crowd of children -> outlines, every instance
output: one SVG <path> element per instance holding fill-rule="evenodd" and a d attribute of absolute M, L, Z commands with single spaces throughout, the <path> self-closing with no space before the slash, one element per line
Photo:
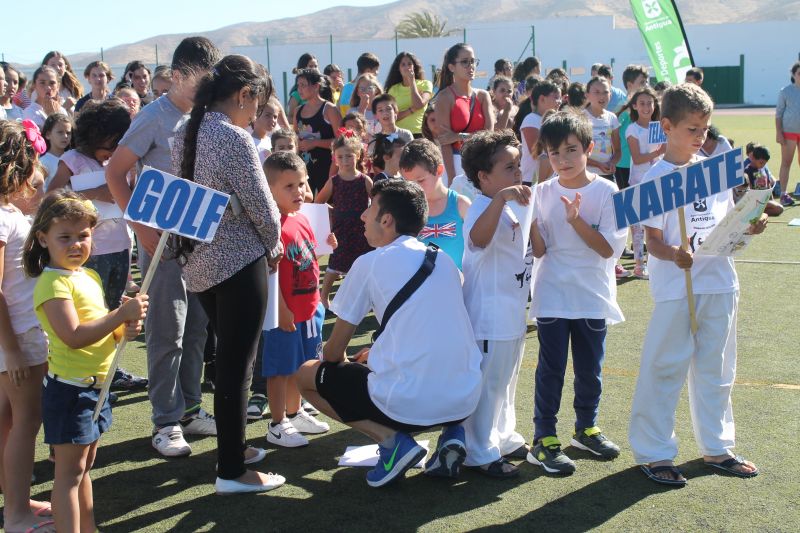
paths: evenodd
<path fill-rule="evenodd" d="M 570 344 L 574 371 L 575 425 L 570 444 L 607 460 L 618 456 L 621 448 L 602 433 L 598 422 L 607 327 L 625 320 L 616 298 L 616 279 L 627 274 L 617 262 L 627 255 L 628 232 L 614 225 L 612 194 L 730 149 L 732 144 L 710 124 L 713 102 L 695 83 L 650 89 L 645 66 L 630 65 L 622 75 L 625 91 L 613 87 L 611 69 L 600 64 L 587 84 L 572 83 L 560 68 L 542 78 L 536 57 L 520 63 L 510 79 L 511 62 L 499 60 L 488 92 L 471 87 L 478 61 L 471 47 L 459 43 L 446 52 L 437 97 L 414 55 L 404 51 L 395 59 L 384 90 L 378 78 L 380 62 L 372 53 L 360 56 L 355 80 L 342 85 L 341 69 L 330 64 L 323 73 L 310 53 L 301 57 L 288 110 L 273 96 L 260 106 L 249 131 L 280 214 L 283 257 L 279 264 L 278 327 L 264 333 L 254 371 L 264 377 L 246 409 L 250 420 L 272 413 L 265 440 L 279 447 L 307 446 L 306 436 L 330 430 L 301 397 L 294 375 L 303 363 L 320 355 L 323 323 L 335 284 L 369 250 L 363 214 L 369 207 L 373 183 L 404 178 L 423 190 L 429 216 L 417 239 L 439 246 L 462 272 L 464 300 L 481 357 L 482 389 L 476 410 L 464 423 L 465 465 L 492 477 L 512 477 L 520 470 L 510 459 L 525 459 L 551 473 L 570 474 L 577 466 L 564 452 L 556 431 Z M 117 340 L 137 337 L 145 319 L 154 447 L 166 457 L 190 454 L 182 434 L 216 435 L 216 421 L 200 407 L 200 375 L 207 320 L 184 283 L 179 258 L 171 255 L 160 268 L 151 304 L 146 296 L 126 296 L 135 241 L 141 266 L 147 269 L 158 235 L 151 229 L 128 225 L 121 217 L 137 172 L 144 164 L 177 174 L 171 155 L 174 132 L 192 109 L 197 72 L 213 72 L 219 54 L 210 43 L 194 42 L 176 53 L 171 70 L 151 70 L 140 61 L 129 64 L 122 82 L 111 90 L 112 70 L 100 60 L 88 64 L 83 73 L 91 88 L 85 96 L 67 59 L 56 51 L 47 55 L 23 89 L 24 75 L 6 63 L 0 75 L 0 236 L 0 415 L 3 424 L 1 482 L 5 498 L 5 524 L 8 531 L 51 526 L 49 505 L 28 501 L 34 439 L 43 420 L 45 441 L 54 448 L 56 471 L 52 500 L 54 525 L 61 531 L 93 529 L 90 471 L 99 438 L 111 423 L 111 408 L 104 405 L 97 423 L 90 419 Z M 735 367 L 738 282 L 731 258 L 693 256 L 694 248 L 683 248 L 677 211 L 631 226 L 635 277 L 648 280 L 656 305 L 644 343 L 629 432 L 630 447 L 646 475 L 658 484 L 683 485 L 687 481 L 673 463 L 677 451 L 672 414 L 687 374 L 694 431 L 705 462 L 742 478 L 758 474 L 754 464 L 735 455 L 730 397 Z M 757 234 L 790 204 L 783 173 L 777 181 L 766 167 L 771 155 L 765 146 L 749 143 L 743 186 L 686 207 L 689 234 L 707 235 L 746 189 L 782 189 L 751 229 Z M 515 392 L 525 346 L 527 316 L 536 321 L 539 350 L 535 379 L 534 432 L 530 444 L 516 431 Z M 331 235 L 315 235 L 301 208 L 304 203 L 328 204 Z M 699 334 L 690 334 L 683 270 L 691 270 Z M 527 235 L 513 207 L 533 202 L 537 211 Z M 323 237 L 333 250 L 322 278 L 315 248 Z M 660 120 L 667 143 L 651 143 L 649 125 Z M 109 184 L 84 185 L 92 173 L 104 174 Z M 798 102 L 791 92 L 780 112 Z M 791 80 L 800 86 L 800 67 L 795 66 Z"/>

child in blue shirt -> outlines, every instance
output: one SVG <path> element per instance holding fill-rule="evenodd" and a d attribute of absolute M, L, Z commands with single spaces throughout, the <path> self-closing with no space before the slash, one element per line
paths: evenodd
<path fill-rule="evenodd" d="M 426 139 L 416 139 L 404 147 L 399 161 L 401 173 L 406 180 L 416 182 L 424 190 L 428 209 L 428 217 L 424 227 L 418 236 L 419 240 L 427 244 L 432 243 L 440 248 L 452 258 L 458 268 L 461 269 L 464 252 L 464 240 L 463 227 L 464 219 L 471 203 L 467 198 L 446 187 L 442 180 L 444 169 L 441 153 L 434 143 Z"/>

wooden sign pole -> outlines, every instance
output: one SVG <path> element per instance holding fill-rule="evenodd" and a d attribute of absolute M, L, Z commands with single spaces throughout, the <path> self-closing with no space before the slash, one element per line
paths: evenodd
<path fill-rule="evenodd" d="M 687 299 L 689 307 L 690 324 L 692 335 L 696 334 L 698 329 L 696 317 L 695 300 L 693 292 L 693 287 L 691 273 L 691 269 L 684 269 L 687 294 Z M 680 227 L 681 239 L 681 247 L 684 251 L 688 251 L 689 247 L 685 217 L 684 208 L 681 207 L 677 209 Z"/>
<path fill-rule="evenodd" d="M 117 346 L 115 354 L 98 397 L 98 400 L 93 415 L 93 421 L 97 420 L 101 410 L 109 393 L 114 374 L 118 366 L 123 352 L 127 344 L 127 339 L 123 338 Z M 146 295 L 158 266 L 168 239 L 171 234 L 163 231 L 147 271 L 139 293 L 143 295 Z"/>

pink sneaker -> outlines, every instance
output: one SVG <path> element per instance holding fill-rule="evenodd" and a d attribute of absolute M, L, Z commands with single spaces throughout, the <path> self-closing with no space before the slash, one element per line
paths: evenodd
<path fill-rule="evenodd" d="M 636 266 L 634 269 L 633 274 L 636 278 L 644 280 L 649 280 L 649 273 L 646 264 L 641 266 Z"/>
<path fill-rule="evenodd" d="M 626 278 L 631 276 L 631 272 L 623 267 L 622 265 L 618 264 L 616 265 L 615 266 L 615 270 L 616 278 L 619 279 Z"/>

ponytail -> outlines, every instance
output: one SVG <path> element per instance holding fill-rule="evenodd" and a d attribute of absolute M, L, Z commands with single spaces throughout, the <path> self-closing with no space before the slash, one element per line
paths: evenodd
<path fill-rule="evenodd" d="M 199 80 L 193 108 L 184 130 L 183 151 L 180 161 L 180 177 L 189 181 L 194 181 L 198 136 L 201 124 L 206 113 L 213 104 L 226 100 L 245 87 L 249 88 L 253 97 L 258 97 L 260 101 L 266 103 L 273 94 L 272 82 L 265 68 L 243 55 L 228 55 L 221 60 Z M 194 241 L 178 237 L 177 253 L 179 261 L 184 261 L 194 248 Z"/>

